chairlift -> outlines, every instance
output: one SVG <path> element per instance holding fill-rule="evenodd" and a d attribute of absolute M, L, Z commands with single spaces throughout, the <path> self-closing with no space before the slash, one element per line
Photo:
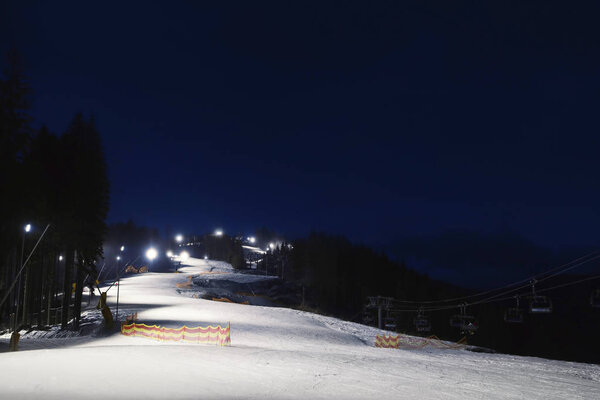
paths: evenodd
<path fill-rule="evenodd" d="M 591 294 L 590 299 L 590 303 L 592 307 L 596 308 L 600 308 L 600 288 L 596 288 Z"/>
<path fill-rule="evenodd" d="M 548 297 L 544 296 L 534 296 L 530 303 L 530 310 L 529 308 L 530 313 L 552 313 L 552 302 Z"/>
<path fill-rule="evenodd" d="M 505 322 L 510 323 L 523 323 L 523 313 L 519 306 L 519 298 L 520 297 L 516 296 L 516 303 L 517 301 L 516 307 L 513 307 L 509 308 L 505 311 L 504 318 Z"/>
<path fill-rule="evenodd" d="M 466 304 L 460 305 L 461 313 L 453 315 L 450 319 L 450 324 L 452 327 L 460 329 L 461 333 L 466 334 L 473 334 L 477 331 L 478 327 L 478 323 L 475 317 L 471 315 L 466 315 Z"/>
<path fill-rule="evenodd" d="M 414 322 L 415 328 L 417 332 L 422 332 L 426 333 L 431 331 L 431 324 L 428 317 L 423 314 L 422 310 L 419 310 L 419 311 L 413 322 Z"/>
<path fill-rule="evenodd" d="M 396 326 L 396 322 L 395 318 L 390 317 L 386 317 L 384 320 L 384 323 L 385 329 L 390 330 L 395 330 L 397 325 Z"/>
<path fill-rule="evenodd" d="M 533 314 L 534 313 L 538 313 L 545 314 L 552 313 L 552 302 L 548 297 L 544 296 L 536 295 L 535 288 L 535 284 L 536 282 L 535 279 L 532 283 L 532 297 L 530 303 L 529 312 Z"/>

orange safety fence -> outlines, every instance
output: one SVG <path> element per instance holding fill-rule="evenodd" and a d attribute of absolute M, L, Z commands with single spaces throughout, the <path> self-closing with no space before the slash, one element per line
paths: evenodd
<path fill-rule="evenodd" d="M 213 297 L 212 300 L 214 301 L 232 303 L 241 304 L 245 305 L 249 305 L 249 303 L 248 301 L 240 302 L 237 303 L 233 301 L 228 298 L 225 297 L 221 298 L 217 298 Z"/>
<path fill-rule="evenodd" d="M 154 325 L 150 326 L 145 324 L 130 323 L 121 325 L 121 333 L 126 336 L 134 336 L 150 338 L 162 341 L 184 341 L 198 343 L 206 343 L 217 344 L 223 346 L 231 345 L 230 334 L 230 323 L 224 329 L 219 325 L 215 327 L 211 326 L 205 327 L 195 327 L 191 328 L 186 326 L 179 328 L 170 328 Z"/>
<path fill-rule="evenodd" d="M 400 348 L 413 349 L 422 348 L 429 346 L 440 349 L 463 349 L 467 344 L 467 338 L 464 337 L 455 343 L 451 343 L 443 341 L 434 335 L 424 338 L 399 334 L 395 336 L 383 334 L 385 335 L 376 335 L 375 347 L 390 348 L 394 348 L 398 349 Z"/>
<path fill-rule="evenodd" d="M 389 336 L 385 334 L 381 336 L 377 334 L 375 342 L 375 347 L 390 348 L 398 348 L 399 344 L 399 335 L 398 335 L 394 337 L 390 335 Z"/>

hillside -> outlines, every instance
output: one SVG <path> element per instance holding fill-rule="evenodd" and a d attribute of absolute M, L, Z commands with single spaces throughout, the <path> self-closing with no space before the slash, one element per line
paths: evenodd
<path fill-rule="evenodd" d="M 600 399 L 600 366 L 535 358 L 426 347 L 419 349 L 383 349 L 374 347 L 375 335 L 383 332 L 374 328 L 292 309 L 238 304 L 202 299 L 189 277 L 247 283 L 250 288 L 254 281 L 270 278 L 237 273 L 228 264 L 207 260 L 191 259 L 176 273 L 151 272 L 127 277 L 120 281 L 120 316 L 137 312 L 140 322 L 170 327 L 220 325 L 231 324 L 231 347 L 196 344 L 164 342 L 122 335 L 118 332 L 104 333 L 99 326 L 100 314 L 95 308 L 85 311 L 82 332 L 64 339 L 57 331 L 23 333 L 19 352 L 0 354 L 0 398 L 77 398 L 92 396 L 111 398 L 257 398 L 265 399 L 309 398 L 370 399 L 374 398 L 431 399 L 463 399 L 468 398 L 505 399 Z M 108 302 L 114 312 L 117 292 L 114 288 L 109 291 Z M 0 338 L 3 350 L 8 347 L 8 334 Z"/>

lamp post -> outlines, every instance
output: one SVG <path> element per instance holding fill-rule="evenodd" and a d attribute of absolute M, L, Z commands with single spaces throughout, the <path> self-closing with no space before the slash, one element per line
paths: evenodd
<path fill-rule="evenodd" d="M 28 276 L 29 266 L 26 267 L 25 273 L 23 293 L 23 309 L 22 324 L 25 324 L 26 315 L 27 297 L 27 290 Z M 24 230 L 22 238 L 22 243 L 21 260 L 20 265 L 23 266 L 23 262 L 25 241 L 26 234 L 30 232 L 32 227 L 31 224 L 27 224 L 24 226 Z M 17 308 L 15 318 L 15 331 L 18 318 L 19 310 L 20 289 L 21 285 L 21 278 L 19 275 L 19 289 L 17 295 Z"/>
<path fill-rule="evenodd" d="M 117 263 L 117 297 L 116 312 L 116 316 L 115 318 L 118 323 L 119 320 L 119 302 L 120 282 L 119 263 L 121 257 L 119 256 L 116 257 Z M 121 246 L 121 251 L 123 251 L 125 246 Z"/>

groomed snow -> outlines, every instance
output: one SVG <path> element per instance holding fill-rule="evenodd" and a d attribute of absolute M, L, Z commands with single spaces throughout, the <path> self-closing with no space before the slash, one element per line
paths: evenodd
<path fill-rule="evenodd" d="M 167 343 L 141 338 L 126 337 L 118 333 L 85 335 L 66 338 L 47 338 L 40 334 L 23 335 L 19 352 L 0 354 L 0 399 L 32 398 L 57 399 L 90 397 L 160 399 L 164 398 L 307 399 L 600 399 L 600 366 L 498 354 L 475 353 L 463 350 L 439 350 L 435 349 L 405 350 L 373 348 L 374 335 L 382 332 L 374 328 L 295 310 L 218 302 L 193 298 L 178 293 L 176 283 L 185 283 L 189 275 L 202 275 L 202 279 L 250 279 L 245 275 L 236 273 L 228 264 L 191 258 L 179 273 L 149 273 L 131 276 L 121 280 L 120 297 L 120 314 L 138 312 L 139 321 L 173 327 L 231 323 L 231 347 L 182 343 Z M 115 288 L 109 290 L 108 301 L 114 313 L 117 292 Z M 85 313 L 86 320 L 95 321 L 99 318 L 99 311 L 90 310 Z M 8 335 L 1 338 L 3 348 L 8 348 Z"/>

